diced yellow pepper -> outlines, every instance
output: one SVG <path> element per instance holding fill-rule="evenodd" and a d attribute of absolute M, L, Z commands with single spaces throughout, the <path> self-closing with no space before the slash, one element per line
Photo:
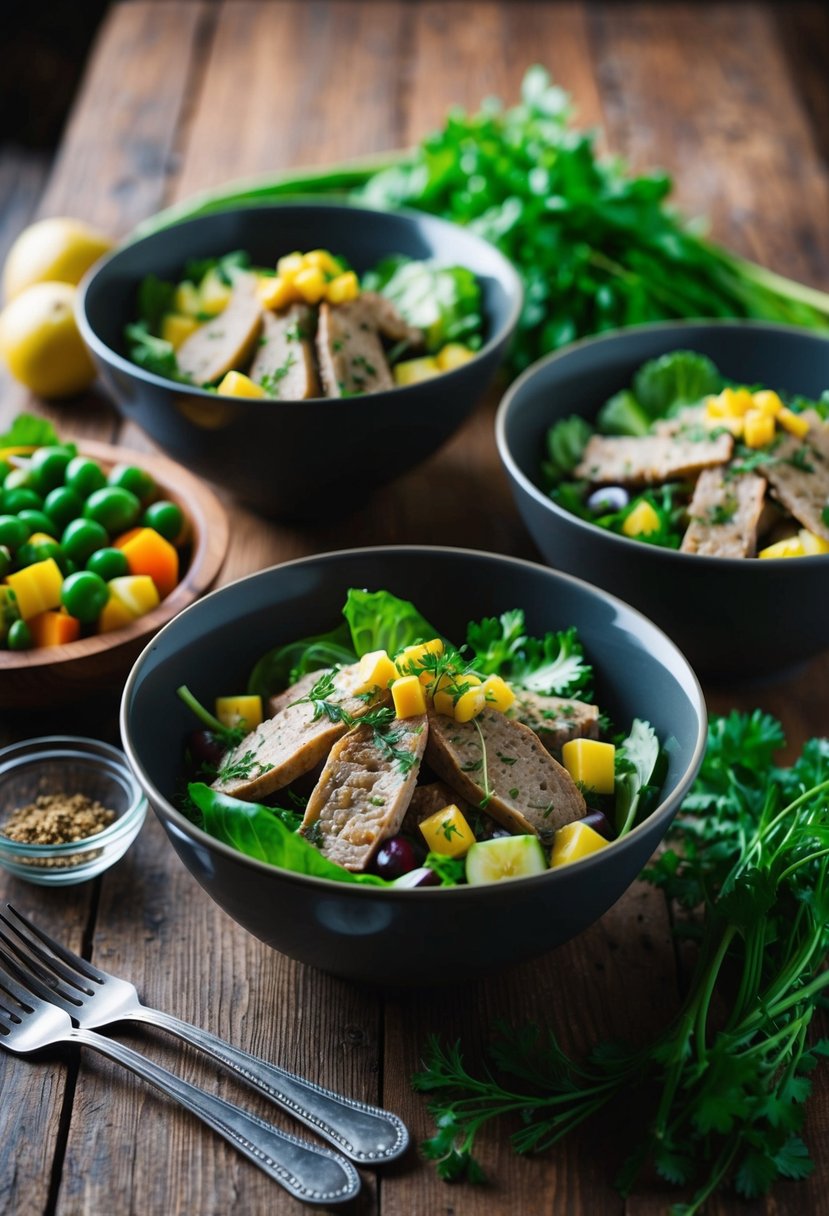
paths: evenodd
<path fill-rule="evenodd" d="M 229 302 L 232 294 L 232 288 L 219 274 L 215 267 L 206 274 L 199 288 L 201 303 L 201 312 L 215 316 L 222 312 Z"/>
<path fill-rule="evenodd" d="M 417 675 L 408 675 L 396 679 L 391 686 L 391 693 L 397 718 L 408 718 L 426 713 L 426 702 L 425 691 Z"/>
<path fill-rule="evenodd" d="M 192 317 L 198 317 L 202 311 L 201 297 L 198 288 L 191 281 L 184 281 L 177 286 L 173 299 L 173 306 L 176 313 Z"/>
<path fill-rule="evenodd" d="M 340 304 L 351 301 L 359 297 L 360 293 L 360 288 L 357 276 L 354 271 L 347 271 L 337 276 L 327 284 L 326 297 L 331 304 Z"/>
<path fill-rule="evenodd" d="M 753 408 L 763 413 L 773 416 L 777 416 L 784 407 L 782 401 L 777 393 L 772 390 L 759 390 L 753 394 Z"/>
<path fill-rule="evenodd" d="M 450 804 L 419 823 L 419 829 L 430 851 L 453 857 L 463 857 L 475 842 L 475 836 L 459 808 L 454 804 Z"/>
<path fill-rule="evenodd" d="M 294 286 L 301 296 L 303 300 L 310 304 L 317 304 L 326 295 L 326 280 L 323 271 L 318 267 L 306 267 L 296 274 L 293 281 Z"/>
<path fill-rule="evenodd" d="M 303 254 L 303 268 L 314 267 L 321 269 L 327 275 L 335 278 L 343 273 L 342 264 L 326 249 L 316 249 Z"/>
<path fill-rule="evenodd" d="M 435 360 L 440 371 L 447 372 L 461 366 L 475 357 L 475 352 L 460 343 L 448 343 L 436 354 Z"/>
<path fill-rule="evenodd" d="M 7 582 L 15 594 L 19 613 L 23 620 L 27 620 L 41 612 L 59 607 L 63 578 L 60 568 L 52 557 L 25 567 L 18 571 L 7 575 Z"/>
<path fill-rule="evenodd" d="M 414 645 L 405 648 L 396 655 L 394 660 L 397 670 L 401 674 L 412 674 L 414 668 L 422 683 L 429 685 L 432 681 L 432 674 L 427 671 L 420 671 L 425 655 L 439 656 L 443 654 L 444 644 L 440 638 L 435 638 L 427 642 Z"/>
<path fill-rule="evenodd" d="M 278 275 L 291 279 L 305 267 L 304 255 L 297 251 L 279 258 L 276 264 L 276 268 Z"/>
<path fill-rule="evenodd" d="M 575 781 L 599 794 L 612 794 L 615 787 L 615 748 L 613 744 L 585 738 L 578 738 L 567 741 L 562 748 L 562 759 L 564 766 Z"/>
<path fill-rule="evenodd" d="M 773 559 L 797 557 L 801 557 L 806 555 L 800 536 L 791 536 L 766 547 L 758 552 L 758 559 Z"/>
<path fill-rule="evenodd" d="M 396 364 L 393 369 L 395 383 L 399 386 L 407 386 L 427 380 L 441 374 L 441 370 L 438 366 L 435 357 L 425 356 L 420 358 L 404 361 Z"/>
<path fill-rule="evenodd" d="M 257 695 L 240 695 L 218 697 L 215 701 L 215 715 L 222 724 L 230 728 L 242 727 L 248 731 L 254 730 L 263 720 L 262 698 Z"/>
<path fill-rule="evenodd" d="M 292 303 L 299 301 L 301 297 L 292 280 L 280 275 L 272 277 L 261 276 L 257 282 L 256 291 L 258 299 L 264 308 L 276 311 L 286 308 Z"/>
<path fill-rule="evenodd" d="M 653 506 L 645 500 L 641 500 L 633 509 L 622 524 L 622 530 L 625 535 L 632 538 L 658 531 L 660 524 L 659 517 Z"/>
<path fill-rule="evenodd" d="M 799 438 L 803 438 L 808 434 L 810 427 L 809 420 L 786 407 L 782 407 L 777 416 L 777 421 L 781 427 L 793 435 Z"/>
<path fill-rule="evenodd" d="M 360 695 L 376 688 L 384 689 L 388 688 L 391 682 L 397 679 L 399 673 L 394 663 L 384 649 L 373 652 L 368 652 L 361 657 L 358 668 L 357 683 L 352 691 L 353 695 Z"/>
<path fill-rule="evenodd" d="M 120 628 L 147 613 L 157 606 L 160 601 L 159 593 L 152 578 L 147 575 L 129 575 L 118 577 L 109 581 L 108 586 L 110 594 L 109 599 L 98 619 L 98 632 L 107 632 Z"/>
<path fill-rule="evenodd" d="M 164 315 L 161 324 L 161 338 L 168 342 L 176 349 L 193 333 L 199 328 L 199 323 L 194 316 L 171 312 Z"/>
<path fill-rule="evenodd" d="M 217 393 L 220 395 L 245 398 L 263 398 L 269 396 L 264 388 L 252 380 L 246 375 L 237 371 L 232 370 L 227 372 L 217 387 Z"/>
<path fill-rule="evenodd" d="M 550 863 L 550 867 L 554 868 L 568 864 L 605 848 L 609 842 L 591 827 L 580 821 L 574 821 L 557 830 L 554 836 Z"/>
<path fill-rule="evenodd" d="M 801 529 L 798 534 L 801 545 L 803 549 L 804 555 L 820 555 L 829 553 L 829 541 L 826 540 L 807 529 Z"/>
<path fill-rule="evenodd" d="M 491 675 L 484 680 L 482 687 L 487 707 L 503 712 L 509 709 L 515 700 L 515 694 L 509 685 L 501 676 Z"/>
<path fill-rule="evenodd" d="M 469 688 L 459 696 L 454 705 L 454 717 L 457 722 L 461 723 L 470 721 L 481 713 L 486 706 L 486 698 L 483 685 Z M 471 683 L 474 677 L 463 676 L 462 683 Z"/>
<path fill-rule="evenodd" d="M 757 409 L 752 409 L 746 413 L 744 421 L 743 437 L 746 445 L 751 448 L 757 449 L 765 447 L 773 441 L 775 433 L 775 417 L 769 413 L 764 413 Z"/>

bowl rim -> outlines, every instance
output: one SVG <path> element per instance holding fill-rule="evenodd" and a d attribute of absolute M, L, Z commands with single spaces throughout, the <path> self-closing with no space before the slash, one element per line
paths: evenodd
<path fill-rule="evenodd" d="M 488 551 L 449 546 L 421 545 L 387 545 L 358 547 L 303 556 L 245 575 L 210 593 L 180 613 L 161 630 L 152 643 L 153 649 L 164 633 L 211 599 L 273 571 L 311 564 L 332 565 L 341 560 L 369 555 L 382 559 L 383 555 L 451 555 L 460 560 L 486 558 L 510 567 L 540 571 L 550 580 L 568 583 L 622 611 L 654 633 L 673 656 L 683 674 L 698 723 L 697 734 L 690 762 L 670 798 L 676 808 L 694 781 L 701 764 L 707 740 L 707 707 L 700 683 L 684 654 L 664 631 L 641 612 L 610 593 L 572 575 L 529 560 Z M 129 703 L 142 666 L 152 647 L 148 645 L 137 658 L 124 685 L 119 712 L 120 733 L 124 751 L 139 783 L 158 817 L 169 821 L 196 842 L 261 873 L 277 873 L 283 880 L 326 893 L 339 892 L 346 897 L 407 899 L 440 898 L 464 899 L 496 899 L 504 887 L 526 889 L 561 878 L 562 870 L 480 886 L 398 888 L 391 885 L 382 888 L 298 873 L 251 857 L 216 839 L 189 821 L 153 784 L 133 747 L 128 728 Z M 614 851 L 629 851 L 649 824 L 673 817 L 674 812 L 663 798 L 648 817 L 621 839 L 610 843 Z M 577 861 L 585 876 L 602 864 L 607 852 L 603 849 Z"/>
<path fill-rule="evenodd" d="M 176 222 L 169 227 L 185 227 L 191 224 L 209 221 L 216 216 L 292 209 L 353 212 L 360 216 L 389 215 L 407 222 L 462 232 L 468 239 L 481 245 L 500 265 L 500 278 L 508 283 L 509 309 L 505 319 L 470 360 L 458 367 L 440 373 L 441 380 L 459 377 L 464 371 L 483 357 L 490 354 L 513 333 L 523 308 L 523 283 L 513 264 L 498 248 L 468 229 L 437 216 L 407 208 L 393 210 L 353 203 L 343 199 L 334 200 L 299 194 L 277 201 L 242 205 L 214 211 Z M 83 340 L 92 352 L 121 372 L 135 376 L 141 382 L 202 400 L 240 402 L 239 398 L 211 392 L 200 386 L 177 382 L 148 371 L 108 345 L 100 338 L 88 319 L 86 308 L 87 295 L 96 279 L 115 260 L 128 250 L 155 240 L 166 228 L 135 239 L 127 238 L 94 264 L 81 280 L 75 297 L 75 315 Z M 334 397 L 318 397 L 309 399 L 245 398 L 243 404 L 252 411 L 294 406 L 320 405 L 328 409 L 341 408 L 343 399 Z M 422 382 L 390 388 L 358 397 L 357 401 L 377 399 L 391 393 L 403 400 L 422 388 Z"/>
<path fill-rule="evenodd" d="M 584 349 L 606 344 L 615 345 L 636 334 L 682 333 L 703 327 L 719 330 L 746 330 L 769 334 L 796 335 L 825 343 L 829 354 L 829 334 L 823 335 L 798 326 L 749 319 L 689 318 L 675 321 L 657 322 L 618 328 L 580 339 L 532 363 L 509 386 L 498 405 L 495 418 L 495 438 L 499 456 L 510 478 L 539 505 L 558 519 L 585 533 L 586 541 L 601 535 L 610 545 L 622 545 L 621 552 L 652 553 L 656 560 L 685 563 L 691 560 L 701 572 L 749 570 L 773 572 L 779 568 L 779 562 L 688 553 L 646 543 L 602 528 L 567 511 L 556 503 L 521 469 L 513 455 L 507 435 L 510 418 L 517 399 L 528 384 L 549 367 Z M 815 554 L 796 559 L 814 565 L 829 562 L 829 554 Z"/>

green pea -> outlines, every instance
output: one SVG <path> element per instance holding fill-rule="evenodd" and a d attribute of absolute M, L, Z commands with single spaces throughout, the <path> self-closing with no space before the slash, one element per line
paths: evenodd
<path fill-rule="evenodd" d="M 72 450 L 62 446 L 52 445 L 39 448 L 32 455 L 29 466 L 32 478 L 32 485 L 43 495 L 63 483 L 66 469 L 73 456 Z"/>
<path fill-rule="evenodd" d="M 28 487 L 17 487 L 10 490 L 6 489 L 4 500 L 5 509 L 9 513 L 18 513 L 24 509 L 30 509 L 41 510 L 43 503 L 42 497 L 34 490 Z"/>
<path fill-rule="evenodd" d="M 54 525 L 62 530 L 72 520 L 82 515 L 83 501 L 79 494 L 71 488 L 66 486 L 59 486 L 49 492 L 44 501 L 44 512 L 54 521 Z"/>
<path fill-rule="evenodd" d="M 9 649 L 17 651 L 25 650 L 30 648 L 32 644 L 32 636 L 28 625 L 23 619 L 17 619 L 10 625 L 7 636 L 7 645 Z"/>
<path fill-rule="evenodd" d="M 98 575 L 89 571 L 78 571 L 64 580 L 61 591 L 61 603 L 68 613 L 85 624 L 92 624 L 101 613 L 109 598 L 107 583 Z"/>
<path fill-rule="evenodd" d="M 80 518 L 70 522 L 65 529 L 61 537 L 61 545 L 68 558 L 80 564 L 85 563 L 93 552 L 108 545 L 109 537 L 105 528 L 96 521 Z"/>
<path fill-rule="evenodd" d="M 119 487 L 111 486 L 94 491 L 86 501 L 83 511 L 85 518 L 99 522 L 112 536 L 131 527 L 136 521 L 140 513 L 141 505 L 138 498 L 130 491 Z"/>
<path fill-rule="evenodd" d="M 156 493 L 156 484 L 151 474 L 137 466 L 124 464 L 119 464 L 112 469 L 108 478 L 109 485 L 126 489 L 135 495 L 143 505 L 149 502 Z"/>
<path fill-rule="evenodd" d="M 147 507 L 141 521 L 144 526 L 151 527 L 170 542 L 175 542 L 181 534 L 184 527 L 184 516 L 182 510 L 176 503 L 165 500 L 160 500 Z"/>
<path fill-rule="evenodd" d="M 65 485 L 72 489 L 83 499 L 87 498 L 90 494 L 106 485 L 106 476 L 98 464 L 88 457 L 76 456 L 70 460 L 66 468 L 64 478 Z"/>
<path fill-rule="evenodd" d="M 30 529 L 30 533 L 42 532 L 50 536 L 54 536 L 56 531 L 54 521 L 41 510 L 30 508 L 25 508 L 17 512 L 18 518 L 22 519 Z"/>
<path fill-rule="evenodd" d="M 20 568 L 53 557 L 60 567 L 63 552 L 59 544 L 53 540 L 42 540 L 38 541 L 28 541 L 19 548 L 16 555 L 16 563 Z"/>
<path fill-rule="evenodd" d="M 12 514 L 0 515 L 0 544 L 6 546 L 13 552 L 28 540 L 31 531 L 25 521 Z"/>
<path fill-rule="evenodd" d="M 11 568 L 12 562 L 11 550 L 5 545 L 0 545 L 0 579 L 4 578 Z"/>
<path fill-rule="evenodd" d="M 98 550 L 90 555 L 86 563 L 86 570 L 95 573 L 107 582 L 114 578 L 125 576 L 129 574 L 129 566 L 125 554 L 119 549 L 107 547 Z"/>

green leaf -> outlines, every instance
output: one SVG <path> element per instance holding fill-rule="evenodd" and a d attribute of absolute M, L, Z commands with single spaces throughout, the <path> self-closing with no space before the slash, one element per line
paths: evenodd
<path fill-rule="evenodd" d="M 550 632 L 540 639 L 528 637 L 520 653 L 513 662 L 510 678 L 512 683 L 536 694 L 573 697 L 589 695 L 593 672 L 586 659 L 575 626 L 563 631 Z"/>
<path fill-rule="evenodd" d="M 139 322 L 153 335 L 158 335 L 163 315 L 174 310 L 174 298 L 177 290 L 176 284 L 162 280 L 151 273 L 143 279 L 138 287 L 137 308 Z"/>
<path fill-rule="evenodd" d="M 259 659 L 249 676 L 247 692 L 259 695 L 265 700 L 296 682 L 304 675 L 316 671 L 354 663 L 358 657 L 353 650 L 349 628 L 344 622 L 327 633 L 308 637 L 274 648 Z"/>
<path fill-rule="evenodd" d="M 398 257 L 387 259 L 363 277 L 362 286 L 365 290 L 378 291 L 392 301 L 407 323 L 425 331 L 427 350 L 433 353 L 449 342 L 458 342 L 476 349 L 480 345 L 483 326 L 481 288 L 475 275 L 468 269 L 460 266 L 446 267 L 428 259 L 416 261 Z"/>
<path fill-rule="evenodd" d="M 774 1157 L 774 1163 L 779 1174 L 783 1177 L 795 1180 L 806 1178 L 813 1172 L 814 1166 L 807 1147 L 800 1137 L 794 1135 L 789 1137 L 783 1146 Z"/>
<path fill-rule="evenodd" d="M 189 384 L 191 379 L 179 370 L 175 351 L 171 343 L 152 334 L 146 322 L 142 321 L 126 326 L 125 333 L 129 347 L 129 355 L 132 360 L 147 371 L 159 376 Z"/>
<path fill-rule="evenodd" d="M 497 618 L 485 618 L 478 622 L 470 622 L 467 629 L 467 644 L 472 653 L 471 667 L 481 675 L 507 675 L 511 670 L 511 665 L 521 654 L 522 648 L 526 642 L 525 619 L 523 609 L 507 611 Z"/>
<path fill-rule="evenodd" d="M 23 412 L 19 414 L 14 418 L 8 431 L 0 436 L 0 447 L 26 446 L 36 447 L 56 445 L 60 444 L 59 436 L 49 421 L 43 418 Z"/>
<path fill-rule="evenodd" d="M 626 834 L 636 821 L 637 812 L 643 792 L 653 778 L 660 755 L 660 743 L 650 723 L 636 718 L 632 723 L 630 732 L 616 751 L 615 812 L 618 834 Z"/>
<path fill-rule="evenodd" d="M 593 428 L 584 418 L 575 415 L 560 420 L 548 430 L 546 438 L 547 459 L 543 463 L 542 468 L 546 482 L 553 485 L 565 478 L 577 465 L 593 432 Z"/>
<path fill-rule="evenodd" d="M 597 428 L 602 434 L 641 437 L 650 431 L 651 420 L 640 405 L 632 391 L 625 389 L 618 392 L 606 401 L 598 413 L 596 423 Z"/>
<path fill-rule="evenodd" d="M 699 403 L 705 396 L 719 392 L 722 382 L 722 377 L 713 362 L 705 356 L 693 351 L 675 351 L 648 362 L 636 374 L 633 385 L 633 394 L 645 414 L 651 419 L 664 417 L 680 407 Z"/>
<path fill-rule="evenodd" d="M 384 590 L 373 592 L 352 588 L 348 592 L 343 614 L 348 624 L 355 653 L 358 657 L 376 650 L 386 650 L 391 657 L 405 647 L 420 641 L 428 641 L 440 635 L 425 619 L 410 601 L 403 600 Z"/>

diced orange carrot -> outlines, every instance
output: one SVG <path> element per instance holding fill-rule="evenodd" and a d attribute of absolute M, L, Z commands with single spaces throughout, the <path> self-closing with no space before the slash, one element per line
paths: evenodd
<path fill-rule="evenodd" d="M 161 598 L 165 597 L 177 586 L 179 575 L 179 564 L 177 551 L 173 545 L 152 528 L 142 527 L 120 536 L 115 543 L 125 555 L 131 575 L 147 575 L 151 577 Z"/>
<path fill-rule="evenodd" d="M 80 635 L 81 627 L 80 621 L 64 612 L 53 610 L 46 610 L 29 619 L 28 624 L 32 638 L 33 646 L 37 648 L 65 644 L 77 640 Z"/>

